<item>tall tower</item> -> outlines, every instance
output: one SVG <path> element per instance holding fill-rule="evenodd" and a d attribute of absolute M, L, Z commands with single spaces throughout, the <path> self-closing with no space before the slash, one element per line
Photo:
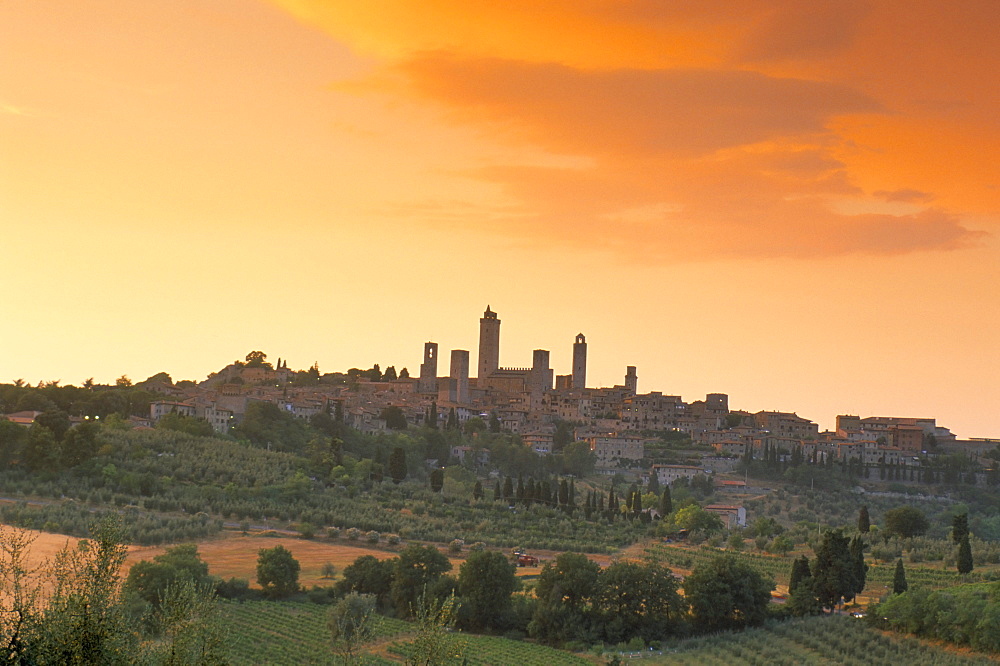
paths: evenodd
<path fill-rule="evenodd" d="M 550 354 L 548 350 L 533 350 L 533 362 L 530 377 L 531 390 L 548 391 L 552 389 L 553 379 L 553 372 L 549 365 L 549 360 Z"/>
<path fill-rule="evenodd" d="M 576 337 L 573 347 L 572 386 L 575 389 L 586 389 L 587 344 L 584 336 L 581 332 Z"/>
<path fill-rule="evenodd" d="M 627 370 L 625 378 L 625 388 L 633 395 L 637 395 L 637 381 L 636 366 L 627 366 Z"/>
<path fill-rule="evenodd" d="M 467 350 L 451 350 L 450 378 L 455 388 L 455 401 L 466 404 L 469 400 L 469 353 Z"/>
<path fill-rule="evenodd" d="M 480 320 L 480 330 L 479 353 L 478 379 L 482 380 L 488 377 L 499 368 L 499 359 L 500 321 L 495 313 L 488 306 L 483 316 Z"/>
<path fill-rule="evenodd" d="M 437 367 L 438 343 L 434 342 L 426 342 L 424 348 L 424 359 L 420 367 L 420 374 L 418 386 L 419 393 L 437 393 Z"/>

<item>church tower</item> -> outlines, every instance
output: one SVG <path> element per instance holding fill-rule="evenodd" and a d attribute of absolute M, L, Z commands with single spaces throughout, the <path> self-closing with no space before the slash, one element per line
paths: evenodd
<path fill-rule="evenodd" d="M 418 385 L 418 391 L 421 393 L 437 393 L 437 375 L 438 363 L 437 359 L 438 347 L 438 343 L 434 342 L 426 342 L 424 348 L 424 359 L 420 367 L 420 375 Z"/>
<path fill-rule="evenodd" d="M 586 389 L 586 383 L 587 345 L 584 334 L 580 333 L 576 337 L 573 347 L 572 384 L 573 389 Z"/>
<path fill-rule="evenodd" d="M 500 321 L 495 313 L 488 306 L 480 322 L 479 361 L 477 379 L 482 380 L 487 378 L 499 368 L 499 359 Z"/>
<path fill-rule="evenodd" d="M 636 366 L 627 366 L 625 380 L 625 387 L 631 395 L 637 395 L 637 381 Z"/>

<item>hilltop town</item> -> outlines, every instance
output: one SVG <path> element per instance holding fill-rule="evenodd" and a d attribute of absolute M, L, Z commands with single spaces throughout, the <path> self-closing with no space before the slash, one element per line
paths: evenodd
<path fill-rule="evenodd" d="M 599 473 L 639 476 L 655 470 L 661 483 L 705 473 L 731 471 L 740 457 L 796 459 L 805 463 L 850 465 L 861 476 L 869 469 L 898 480 L 920 481 L 929 458 L 957 453 L 967 460 L 965 481 L 985 483 L 993 460 L 984 456 L 995 450 L 1000 441 L 986 438 L 961 440 L 933 418 L 839 415 L 835 431 L 820 431 L 818 424 L 793 412 L 763 411 L 752 413 L 730 408 L 728 395 L 715 392 L 692 402 L 656 391 L 639 393 L 637 367 L 627 366 L 622 385 L 597 388 L 587 384 L 588 345 L 582 332 L 572 342 L 572 372 L 555 376 L 547 350 L 533 350 L 531 367 L 503 367 L 499 365 L 501 319 L 488 305 L 481 319 L 476 377 L 470 376 L 470 351 L 451 350 L 445 375 L 437 342 L 425 342 L 418 375 L 392 367 L 321 374 L 317 365 L 303 371 L 290 370 L 286 359 L 270 364 L 262 352 L 254 352 L 212 374 L 203 382 L 172 382 L 166 375 L 152 377 L 140 386 L 162 398 L 151 401 L 148 419 L 136 418 L 137 424 L 153 426 L 166 415 L 175 413 L 207 420 L 216 432 L 225 433 L 240 423 L 252 402 L 268 402 L 303 420 L 322 413 L 335 414 L 345 425 L 365 433 L 449 423 L 517 434 L 525 446 L 545 456 L 574 441 L 589 443 Z M 684 434 L 703 453 L 699 465 L 656 465 L 644 470 L 648 447 L 666 433 Z M 473 449 L 457 445 L 450 453 L 459 462 Z M 9 414 L 8 419 L 30 422 L 33 412 Z"/>

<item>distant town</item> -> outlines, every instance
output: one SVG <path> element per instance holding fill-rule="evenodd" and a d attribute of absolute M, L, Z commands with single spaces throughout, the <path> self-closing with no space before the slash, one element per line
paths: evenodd
<path fill-rule="evenodd" d="M 995 451 L 1000 440 L 983 438 L 961 440 L 931 417 L 837 415 L 835 431 L 820 431 L 816 423 L 793 412 L 761 411 L 754 413 L 731 409 L 726 393 L 713 393 L 692 402 L 656 391 L 639 393 L 637 367 L 627 366 L 622 385 L 597 388 L 587 386 L 587 342 L 582 332 L 574 338 L 571 373 L 555 376 L 546 350 L 533 350 L 531 367 L 512 368 L 499 366 L 501 319 L 488 306 L 481 319 L 476 377 L 470 377 L 470 351 L 451 349 L 447 375 L 441 377 L 437 342 L 425 342 L 418 376 L 393 367 L 320 374 L 317 366 L 298 371 L 290 370 L 286 359 L 273 364 L 258 350 L 210 375 L 204 382 L 173 381 L 164 372 L 147 379 L 140 387 L 161 398 L 150 401 L 148 418 L 133 416 L 134 425 L 151 427 L 170 413 L 203 419 L 222 435 L 241 422 L 251 402 L 271 402 L 296 417 L 307 419 L 319 413 L 337 414 L 345 425 L 366 433 L 449 422 L 464 428 L 478 418 L 487 429 L 518 434 L 525 446 L 542 456 L 560 449 L 564 440 L 588 442 L 599 472 L 609 474 L 639 472 L 648 445 L 669 431 L 689 436 L 692 443 L 713 449 L 703 459 L 703 465 L 652 465 L 661 483 L 710 471 L 732 471 L 738 458 L 776 456 L 816 464 L 847 463 L 863 468 L 887 469 L 904 481 L 923 466 L 920 458 L 959 453 L 985 474 L 988 453 Z M 41 412 L 25 410 L 6 414 L 7 420 L 29 426 Z M 451 453 L 459 461 L 472 450 L 464 445 Z"/>

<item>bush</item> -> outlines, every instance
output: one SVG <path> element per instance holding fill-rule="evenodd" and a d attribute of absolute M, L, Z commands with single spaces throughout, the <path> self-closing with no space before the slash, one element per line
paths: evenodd
<path fill-rule="evenodd" d="M 462 539 L 457 538 L 452 540 L 449 544 L 449 551 L 453 553 L 460 553 L 465 543 Z"/>
<path fill-rule="evenodd" d="M 332 539 L 336 539 L 340 537 L 341 530 L 337 527 L 331 527 L 327 529 L 327 536 Z"/>
<path fill-rule="evenodd" d="M 373 544 L 377 544 L 381 537 L 380 533 L 376 531 L 372 530 L 365 534 L 366 541 Z"/>
<path fill-rule="evenodd" d="M 399 545 L 401 542 L 401 537 L 397 534 L 391 533 L 386 535 L 386 542 L 390 545 Z"/>
<path fill-rule="evenodd" d="M 361 537 L 362 533 L 360 529 L 353 527 L 345 530 L 345 535 L 349 540 L 356 541 Z"/>
<path fill-rule="evenodd" d="M 481 541 L 477 541 L 469 546 L 469 552 L 478 552 L 482 551 L 486 549 L 486 544 Z"/>

